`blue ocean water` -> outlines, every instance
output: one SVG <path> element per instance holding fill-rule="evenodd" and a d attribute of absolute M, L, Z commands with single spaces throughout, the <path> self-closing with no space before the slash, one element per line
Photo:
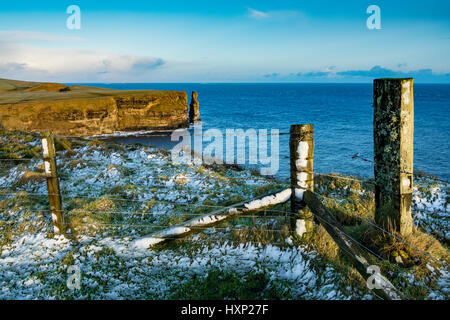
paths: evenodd
<path fill-rule="evenodd" d="M 190 98 L 190 91 L 198 91 L 203 130 L 218 128 L 225 134 L 225 129 L 278 129 L 282 132 L 288 132 L 291 124 L 313 123 L 315 132 L 315 170 L 326 173 L 333 172 L 356 175 L 367 177 L 373 176 L 373 168 L 371 163 L 352 158 L 357 152 L 369 159 L 373 158 L 373 131 L 372 84 L 366 84 L 211 84 L 189 83 L 171 84 L 140 83 L 136 84 L 90 84 L 104 87 L 127 90 L 136 89 L 157 89 L 186 91 Z M 450 149 L 449 144 L 450 122 L 450 85 L 438 84 L 414 84 L 415 106 L 414 159 L 415 170 L 420 170 L 450 180 Z M 289 136 L 280 136 L 280 168 L 277 177 L 289 177 Z M 141 137 L 121 141 L 136 141 L 146 144 L 155 144 L 155 138 Z"/>

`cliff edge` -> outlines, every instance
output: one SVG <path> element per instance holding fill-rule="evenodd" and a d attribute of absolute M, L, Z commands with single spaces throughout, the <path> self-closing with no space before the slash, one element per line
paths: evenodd
<path fill-rule="evenodd" d="M 67 86 L 63 84 L 31 82 L 4 79 L 0 79 L 0 127 L 6 130 L 37 131 L 46 131 L 50 130 L 59 135 L 82 136 L 105 134 L 110 134 L 120 131 L 167 130 L 188 127 L 188 109 L 186 92 L 180 91 L 138 90 L 118 90 L 78 85 Z"/>

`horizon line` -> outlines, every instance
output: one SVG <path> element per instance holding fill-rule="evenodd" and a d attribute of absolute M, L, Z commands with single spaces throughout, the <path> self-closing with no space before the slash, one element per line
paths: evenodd
<path fill-rule="evenodd" d="M 373 84 L 373 80 L 372 82 L 300 82 L 295 82 L 59 82 L 65 84 Z M 431 84 L 450 85 L 450 82 L 426 82 L 414 81 L 414 84 Z"/>

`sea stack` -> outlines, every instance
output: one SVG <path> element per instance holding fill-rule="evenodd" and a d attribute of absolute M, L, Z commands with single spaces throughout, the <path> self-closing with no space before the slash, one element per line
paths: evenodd
<path fill-rule="evenodd" d="M 199 104 L 197 97 L 198 99 L 198 93 L 194 91 L 192 91 L 192 96 L 190 105 L 189 116 L 189 121 L 190 123 L 194 123 L 196 121 L 200 121 Z"/>

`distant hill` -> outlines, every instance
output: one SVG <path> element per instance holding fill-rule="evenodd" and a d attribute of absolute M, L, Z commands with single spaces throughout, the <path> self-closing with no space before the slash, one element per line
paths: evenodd
<path fill-rule="evenodd" d="M 7 103 L 14 103 L 26 101 L 43 100 L 53 100 L 77 98 L 89 98 L 107 95 L 112 95 L 129 91 L 125 91 L 103 88 L 78 85 L 70 86 L 58 83 L 36 82 L 13 80 L 0 78 L 0 104 Z M 148 92 L 154 90 L 139 90 L 140 93 L 144 91 Z"/>
<path fill-rule="evenodd" d="M 4 92 L 13 91 L 21 91 L 40 85 L 41 83 L 36 82 L 20 81 L 16 80 L 4 79 L 0 78 L 0 93 Z"/>

